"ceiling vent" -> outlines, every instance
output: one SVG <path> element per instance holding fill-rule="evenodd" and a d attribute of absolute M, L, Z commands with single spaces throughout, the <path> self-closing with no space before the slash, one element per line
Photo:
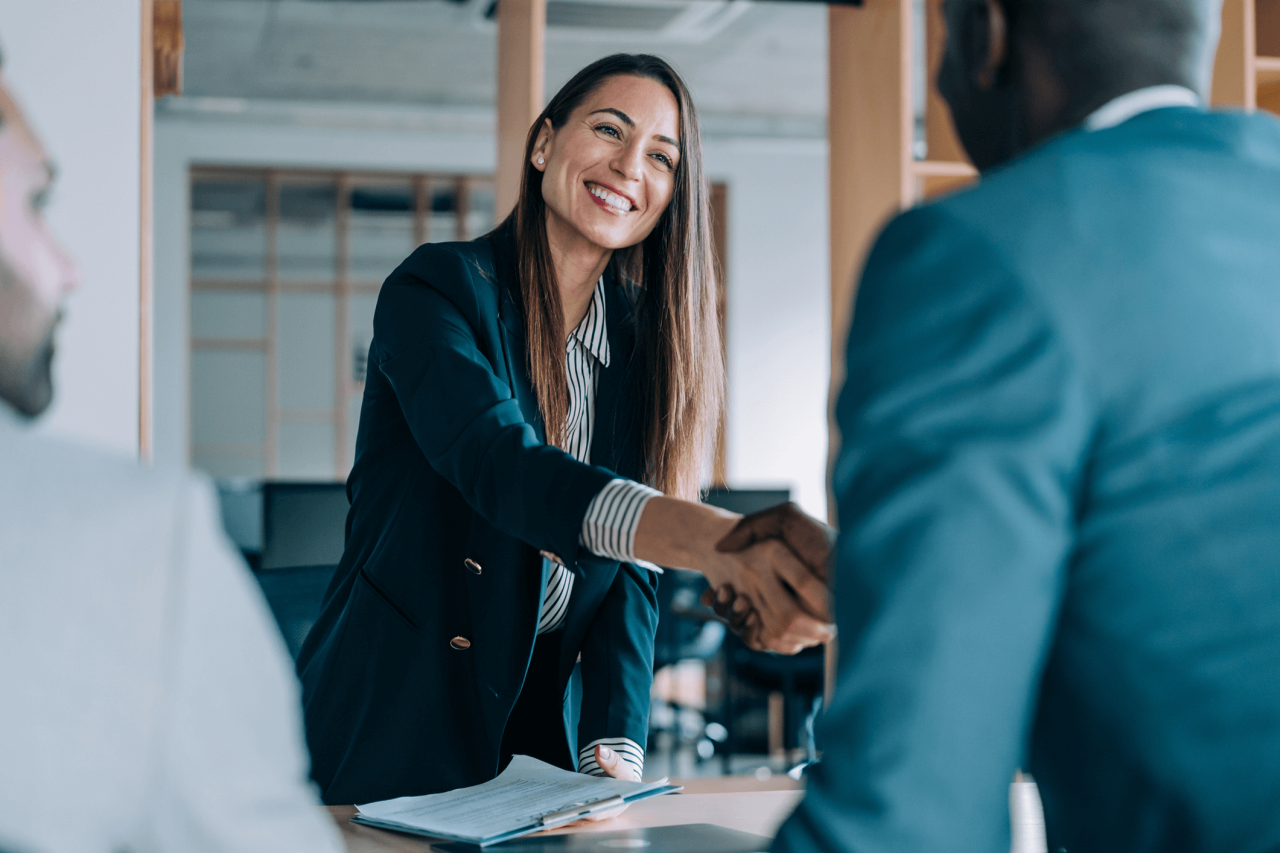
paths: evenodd
<path fill-rule="evenodd" d="M 751 0 L 547 0 L 547 29 L 549 37 L 605 41 L 634 41 L 638 38 L 663 43 L 699 43 L 707 41 L 740 17 L 751 6 Z M 487 28 L 495 26 L 497 7 L 495 0 L 468 0 L 474 11 L 477 25 Z"/>

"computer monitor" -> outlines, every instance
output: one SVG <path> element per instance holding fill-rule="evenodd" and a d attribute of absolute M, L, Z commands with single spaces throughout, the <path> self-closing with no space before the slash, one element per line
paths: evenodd
<path fill-rule="evenodd" d="M 704 500 L 708 504 L 730 511 L 746 515 L 789 501 L 792 493 L 789 488 L 757 489 L 714 488 L 709 490 Z"/>
<path fill-rule="evenodd" d="M 344 482 L 272 482 L 263 483 L 263 537 L 260 569 L 264 571 L 299 566 L 336 565 L 340 561 L 345 543 L 345 527 L 349 503 Z"/>

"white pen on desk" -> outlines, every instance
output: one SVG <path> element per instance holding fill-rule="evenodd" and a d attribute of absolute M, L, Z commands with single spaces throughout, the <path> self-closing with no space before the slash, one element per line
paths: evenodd
<path fill-rule="evenodd" d="M 589 803 L 579 803 L 558 811 L 543 815 L 540 819 L 541 826 L 547 828 L 552 826 L 570 822 L 591 813 L 624 805 L 626 801 L 623 796 L 619 795 Z"/>

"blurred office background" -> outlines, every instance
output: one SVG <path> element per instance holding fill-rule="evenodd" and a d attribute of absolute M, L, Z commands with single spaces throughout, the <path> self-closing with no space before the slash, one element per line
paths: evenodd
<path fill-rule="evenodd" d="M 420 242 L 477 238 L 495 224 L 496 23 L 493 0 L 183 0 L 183 94 L 161 98 L 155 108 L 156 458 L 185 460 L 219 479 L 230 529 L 256 563 L 270 595 L 286 599 L 307 583 L 305 567 L 336 562 L 345 499 L 339 486 L 352 461 L 374 306 L 382 279 Z M 769 490 L 757 500 L 795 499 L 815 515 L 826 515 L 827 396 L 830 356 L 826 180 L 826 8 L 820 3 L 549 1 L 546 34 L 546 96 L 592 59 L 617 51 L 657 53 L 675 64 L 691 86 L 701 116 L 723 266 L 730 390 L 722 477 L 736 489 Z M 687 775 L 704 767 L 742 771 L 768 766 L 770 694 L 791 702 L 793 728 L 801 726 L 821 681 L 821 655 L 808 661 L 803 693 L 784 673 L 761 673 L 696 606 L 697 579 L 670 577 L 665 589 L 651 770 Z M 779 740 L 788 716 L 772 699 L 774 751 L 800 750 L 799 732 Z"/>
<path fill-rule="evenodd" d="M 42 427 L 161 464 L 193 465 L 217 479 L 228 532 L 253 566 L 293 648 L 301 641 L 337 557 L 374 305 L 382 279 L 420 242 L 479 237 L 504 213 L 497 202 L 497 6 L 485 0 L 0 0 L 2 67 L 58 164 L 59 180 L 47 215 L 83 266 L 83 290 L 70 301 L 56 366 L 58 397 Z M 723 281 L 729 395 L 712 501 L 745 512 L 788 497 L 825 518 L 828 389 L 860 259 L 882 220 L 895 210 L 973 179 L 941 104 L 925 85 L 940 44 L 939 0 L 868 0 L 860 6 L 757 0 L 546 0 L 546 96 L 599 56 L 621 51 L 659 53 L 683 73 L 699 108 Z M 822 690 L 822 652 L 785 660 L 742 649 L 697 603 L 698 580 L 672 572 L 664 580 L 649 771 L 680 776 L 726 770 L 765 775 L 801 761 L 815 747 L 809 730 Z M 1213 103 L 1280 110 L 1280 0 L 1226 0 Z"/>
<path fill-rule="evenodd" d="M 493 0 L 185 0 L 182 7 L 185 41 L 183 94 L 158 100 L 155 113 L 156 363 L 155 458 L 189 461 L 217 477 L 343 479 L 350 467 L 374 303 L 381 281 L 419 242 L 475 238 L 494 226 L 496 31 Z M 721 203 L 730 383 L 725 476 L 734 485 L 785 486 L 808 511 L 825 517 L 826 403 L 830 363 L 826 218 L 825 9 L 821 4 L 651 0 L 621 3 L 552 0 L 547 7 L 546 96 L 600 55 L 621 51 L 658 53 L 674 63 L 691 85 L 703 121 L 707 170 Z"/>

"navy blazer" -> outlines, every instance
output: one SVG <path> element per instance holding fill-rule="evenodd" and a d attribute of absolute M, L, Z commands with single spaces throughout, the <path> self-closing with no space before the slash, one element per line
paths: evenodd
<path fill-rule="evenodd" d="M 843 441 L 833 480 L 841 524 L 834 583 L 840 638 L 838 686 L 823 725 L 824 761 L 814 769 L 802 807 L 780 830 L 775 849 L 787 853 L 1009 850 L 1008 785 L 1017 766 L 1031 769 L 1043 795 L 1050 850 L 1099 853 L 1280 851 L 1280 124 L 1272 116 L 1167 108 L 1144 113 L 1108 130 L 1069 132 L 984 178 L 979 186 L 899 216 L 883 233 L 865 268 L 849 340 L 846 383 L 836 411 Z"/>
<path fill-rule="evenodd" d="M 562 696 L 580 652 L 583 688 L 577 745 L 610 736 L 646 743 L 657 610 L 655 573 L 597 557 L 578 545 L 582 522 L 590 500 L 615 476 L 640 479 L 642 458 L 631 400 L 635 321 L 630 296 L 611 274 L 606 276 L 606 308 L 611 364 L 600 373 L 590 465 L 547 443 L 528 373 L 518 291 L 513 289 L 514 237 L 507 226 L 473 242 L 422 245 L 387 278 L 378 300 L 354 463 L 350 477 L 346 548 L 319 618 L 300 653 L 298 664 L 314 775 L 326 803 L 340 804 L 438 792 L 488 781 L 498 770 L 501 738 L 530 661 L 547 580 L 540 549 L 559 555 L 576 576 L 562 642 L 558 689 Z"/>

